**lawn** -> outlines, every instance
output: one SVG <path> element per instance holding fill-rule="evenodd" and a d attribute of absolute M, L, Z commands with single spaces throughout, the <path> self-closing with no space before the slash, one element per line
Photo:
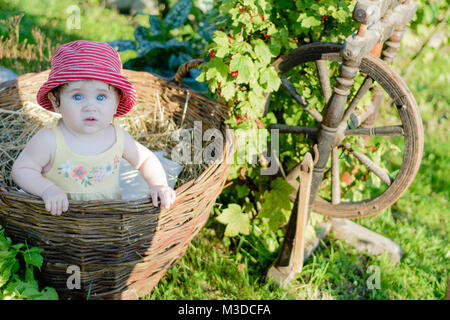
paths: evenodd
<path fill-rule="evenodd" d="M 235 239 L 237 246 L 229 246 L 217 237 L 220 226 L 212 218 L 189 246 L 186 254 L 161 280 L 154 290 L 144 299 L 444 299 L 448 282 L 450 251 L 450 211 L 449 196 L 450 148 L 448 142 L 450 93 L 448 89 L 450 64 L 449 59 L 450 48 L 446 40 L 426 42 L 422 51 L 417 51 L 416 41 L 423 39 L 409 33 L 405 39 L 405 48 L 400 52 L 399 63 L 395 68 L 402 75 L 415 96 L 421 111 L 424 124 L 425 144 L 422 164 L 416 179 L 401 199 L 390 208 L 375 216 L 356 220 L 360 224 L 391 239 L 400 245 L 404 254 L 399 264 L 395 265 L 385 256 L 371 256 L 360 253 L 330 235 L 307 261 L 302 272 L 285 290 L 265 280 L 264 274 L 277 254 L 269 252 L 262 258 L 245 237 Z M 70 16 L 66 9 L 77 2 L 69 0 L 56 1 L 44 0 L 0 0 L 0 19 L 6 20 L 23 13 L 19 29 L 8 29 L 4 23 L 0 24 L 1 43 L 6 43 L 5 37 L 14 38 L 10 45 L 28 43 L 30 52 L 35 52 L 38 47 L 44 48 L 36 56 L 12 58 L 4 47 L 0 54 L 0 65 L 12 69 L 19 74 L 44 70 L 50 66 L 49 55 L 58 44 L 78 39 L 103 40 L 132 39 L 134 29 L 137 25 L 146 23 L 147 19 L 142 16 L 129 17 L 104 7 L 101 1 L 88 1 L 78 2 L 81 14 L 81 29 L 67 29 L 67 20 Z M 371 290 L 367 284 L 374 270 L 380 274 L 380 284 Z M 134 55 L 125 51 L 121 55 L 124 62 Z"/>

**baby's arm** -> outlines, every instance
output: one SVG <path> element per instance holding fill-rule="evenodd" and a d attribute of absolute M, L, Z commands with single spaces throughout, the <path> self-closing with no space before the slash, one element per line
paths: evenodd
<path fill-rule="evenodd" d="M 67 195 L 58 187 L 54 183 L 42 176 L 42 169 L 51 162 L 52 154 L 52 148 L 55 148 L 55 139 L 50 129 L 44 129 L 39 131 L 36 135 L 32 137 L 24 149 L 13 164 L 11 175 L 14 182 L 27 192 L 40 197 L 44 200 L 46 209 L 54 215 L 59 215 L 64 211 L 68 211 L 68 202 Z"/>
<path fill-rule="evenodd" d="M 134 140 L 125 130 L 124 133 L 124 153 L 123 157 L 135 168 L 140 171 L 141 174 L 149 186 L 152 199 L 153 205 L 158 206 L 158 197 L 161 201 L 161 207 L 168 208 L 172 205 L 175 200 L 176 195 L 174 190 L 168 186 L 166 175 L 164 170 L 158 158 L 152 152 L 142 145 Z"/>

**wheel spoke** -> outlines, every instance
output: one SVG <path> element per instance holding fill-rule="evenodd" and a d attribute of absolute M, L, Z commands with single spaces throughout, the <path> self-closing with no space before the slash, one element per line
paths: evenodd
<path fill-rule="evenodd" d="M 284 124 L 271 124 L 268 129 L 278 129 L 280 133 L 285 133 L 304 134 L 310 136 L 316 136 L 319 129 L 315 128 L 297 126 L 293 126 Z"/>
<path fill-rule="evenodd" d="M 376 87 L 372 89 L 374 93 L 372 97 L 372 111 L 369 115 L 364 122 L 361 123 L 362 126 L 373 126 L 375 122 L 381 106 L 384 96 L 384 91 L 381 89 Z"/>
<path fill-rule="evenodd" d="M 317 121 L 321 123 L 322 121 L 322 115 L 316 110 L 308 108 L 308 104 L 303 96 L 300 96 L 297 92 L 295 88 L 289 80 L 285 77 L 281 77 L 282 85 L 283 87 L 292 98 L 303 107 L 304 110 L 309 114 Z"/>
<path fill-rule="evenodd" d="M 387 185 L 390 186 L 394 180 L 389 174 L 386 170 L 380 167 L 376 164 L 369 158 L 365 155 L 359 152 L 352 150 L 351 146 L 347 143 L 345 145 L 344 143 L 344 148 L 354 155 L 357 159 L 371 171 L 378 177 Z"/>
<path fill-rule="evenodd" d="M 404 130 L 402 125 L 394 125 L 394 126 L 372 127 L 361 128 L 353 129 L 349 129 L 345 130 L 345 136 L 404 136 Z"/>
<path fill-rule="evenodd" d="M 339 173 L 339 159 L 338 150 L 335 146 L 332 150 L 332 161 L 331 182 L 331 196 L 332 204 L 339 204 L 341 200 L 340 180 Z"/>
<path fill-rule="evenodd" d="M 364 111 L 355 111 L 357 112 L 351 114 L 350 117 L 353 127 L 357 128 L 363 124 L 375 110 L 375 108 L 374 104 L 369 104 L 371 105 L 366 106 Z"/>
<path fill-rule="evenodd" d="M 366 109 L 362 111 L 357 111 L 354 113 L 350 114 L 350 118 L 354 127 L 358 127 L 362 125 L 371 126 L 375 123 L 375 120 L 377 115 L 384 95 L 381 90 L 375 90 L 375 93 L 372 98 L 372 102 L 364 108 Z"/>
<path fill-rule="evenodd" d="M 373 83 L 373 79 L 367 76 L 366 76 L 362 84 L 353 98 L 345 112 L 342 120 L 341 123 L 346 123 L 350 117 L 350 116 L 354 111 L 359 102 L 371 87 Z"/>
<path fill-rule="evenodd" d="M 330 82 L 330 78 L 328 65 L 326 61 L 324 60 L 319 60 L 315 61 L 317 71 L 323 95 L 325 100 L 325 104 L 327 104 L 331 96 L 332 92 Z"/>

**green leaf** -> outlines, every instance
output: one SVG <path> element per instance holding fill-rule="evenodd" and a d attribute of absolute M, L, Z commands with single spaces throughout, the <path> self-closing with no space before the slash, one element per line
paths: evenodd
<path fill-rule="evenodd" d="M 16 291 L 20 294 L 21 298 L 26 298 L 30 299 L 38 297 L 40 294 L 37 284 L 38 283 L 34 281 L 32 282 L 18 281 L 14 287 L 14 291 Z"/>
<path fill-rule="evenodd" d="M 213 40 L 218 46 L 223 47 L 228 47 L 229 43 L 229 39 L 227 35 L 224 32 L 220 31 L 215 31 L 214 34 Z"/>
<path fill-rule="evenodd" d="M 288 196 L 293 192 L 295 191 L 295 188 L 291 185 L 285 180 L 279 177 L 271 181 L 271 185 L 272 191 L 281 192 L 279 193 L 284 194 Z"/>
<path fill-rule="evenodd" d="M 40 293 L 38 283 L 34 276 L 34 267 L 41 268 L 43 261 L 41 254 L 42 249 L 35 247 L 29 248 L 26 243 L 17 243 L 13 245 L 11 239 L 5 236 L 4 231 L 0 225 L 0 299 L 58 299 L 55 289 L 47 287 Z M 18 252 L 22 254 L 25 267 L 21 261 L 17 256 Z"/>
<path fill-rule="evenodd" d="M 27 265 L 25 273 L 25 281 L 32 281 L 36 280 L 34 278 L 34 271 L 32 266 L 31 265 Z"/>
<path fill-rule="evenodd" d="M 40 300 L 58 300 L 58 296 L 57 291 L 53 288 L 49 287 L 45 287 L 41 292 L 40 296 L 39 297 Z"/>
<path fill-rule="evenodd" d="M 11 273 L 9 269 L 3 269 L 5 270 L 0 270 L 0 288 L 6 284 L 9 280 L 10 276 L 11 278 Z"/>
<path fill-rule="evenodd" d="M 13 245 L 12 245 L 10 249 L 11 251 L 11 249 L 15 249 L 16 253 L 17 252 L 26 246 L 25 245 L 24 243 L 17 243 Z"/>
<path fill-rule="evenodd" d="M 237 194 L 239 198 L 243 198 L 247 196 L 250 192 L 250 190 L 247 186 L 243 185 L 236 185 Z"/>
<path fill-rule="evenodd" d="M 195 78 L 196 81 L 201 82 L 205 82 L 206 80 L 206 74 L 205 70 L 201 70 L 203 71 Z"/>
<path fill-rule="evenodd" d="M 288 183 L 283 179 L 278 177 L 271 182 L 271 191 L 265 191 L 263 197 L 263 201 L 259 215 L 262 219 L 263 218 L 267 219 L 268 225 L 272 231 L 276 231 L 280 226 L 288 221 L 291 211 L 293 207 L 293 203 L 290 201 L 289 196 L 295 189 Z"/>
<path fill-rule="evenodd" d="M 16 253 L 11 251 L 10 252 L 6 251 L 1 251 L 0 254 L 0 287 L 8 282 L 11 277 L 19 270 L 19 262 L 16 258 Z"/>
<path fill-rule="evenodd" d="M 220 222 L 227 225 L 225 231 L 225 236 L 231 237 L 236 236 L 240 233 L 246 235 L 248 235 L 250 231 L 250 220 L 248 214 L 242 212 L 242 210 L 240 206 L 236 204 L 232 203 L 215 219 Z"/>
<path fill-rule="evenodd" d="M 171 39 L 164 43 L 164 48 L 167 49 L 179 48 L 185 46 L 185 43 L 181 42 L 174 38 Z"/>
<path fill-rule="evenodd" d="M 258 95 L 262 95 L 264 94 L 264 90 L 260 85 L 258 81 L 257 77 L 251 77 L 250 82 L 249 82 L 251 90 L 256 94 Z"/>
<path fill-rule="evenodd" d="M 350 116 L 350 121 L 348 121 L 348 128 L 350 129 L 354 129 L 358 127 L 358 118 L 352 113 Z"/>
<path fill-rule="evenodd" d="M 136 50 L 136 44 L 134 41 L 128 40 L 119 40 L 115 41 L 112 41 L 108 42 L 116 51 L 120 52 L 128 50 Z"/>
<path fill-rule="evenodd" d="M 156 49 L 161 49 L 165 48 L 165 46 L 162 42 L 156 41 L 152 41 L 144 40 L 139 43 L 138 52 L 138 57 L 141 57 L 151 52 Z"/>
<path fill-rule="evenodd" d="M 252 47 L 249 43 L 245 42 L 237 42 L 232 45 L 232 49 L 237 53 L 243 54 L 246 53 L 250 53 L 250 55 L 253 51 L 253 49 Z"/>
<path fill-rule="evenodd" d="M 237 80 L 238 83 L 248 83 L 252 72 L 254 68 L 254 65 L 252 60 L 250 57 L 239 54 L 235 54 L 237 55 L 234 55 L 230 63 L 230 70 L 233 71 L 238 71 L 238 75 Z"/>
<path fill-rule="evenodd" d="M 248 97 L 249 97 L 249 101 L 252 106 L 258 110 L 263 111 L 266 100 L 266 99 L 263 95 L 259 95 L 257 94 L 252 90 L 251 92 L 250 90 Z"/>
<path fill-rule="evenodd" d="M 139 46 L 141 42 L 145 40 L 147 40 L 148 36 L 149 29 L 142 26 L 138 26 L 135 30 L 134 32 L 134 36 L 136 40 L 139 44 Z"/>
<path fill-rule="evenodd" d="M 217 49 L 217 51 L 215 56 L 218 58 L 223 58 L 229 54 L 229 50 L 228 46 L 219 46 Z"/>
<path fill-rule="evenodd" d="M 258 59 L 265 64 L 270 64 L 272 56 L 270 49 L 262 40 L 258 39 L 255 48 L 255 52 L 256 54 Z"/>
<path fill-rule="evenodd" d="M 1 225 L 0 227 L 0 251 L 5 250 L 3 251 L 8 251 L 10 246 L 11 246 L 11 239 L 5 236 L 4 229 L 1 228 Z"/>
<path fill-rule="evenodd" d="M 302 20 L 301 25 L 301 26 L 305 28 L 309 28 L 320 25 L 321 24 L 320 20 L 317 19 L 311 16 L 308 17 Z"/>
<path fill-rule="evenodd" d="M 228 70 L 228 66 L 219 58 L 215 58 L 211 60 L 207 64 L 206 68 L 207 70 L 206 75 L 206 79 L 209 80 L 216 78 L 218 82 L 225 82 L 227 78 L 229 69 Z"/>
<path fill-rule="evenodd" d="M 40 269 L 42 265 L 43 261 L 43 258 L 41 254 L 43 250 L 37 247 L 33 247 L 23 252 L 23 256 L 25 261 L 27 265 L 31 265 L 36 267 Z"/>
<path fill-rule="evenodd" d="M 278 201 L 271 192 L 266 190 L 263 195 L 263 201 L 261 204 L 261 208 L 258 216 L 267 220 L 268 225 L 270 229 L 274 231 L 278 229 L 280 225 L 288 221 L 287 220 L 286 215 L 281 208 L 278 203 Z"/>
<path fill-rule="evenodd" d="M 227 101 L 229 101 L 234 97 L 236 89 L 235 90 L 235 86 L 233 83 L 227 82 L 222 86 L 221 93 L 222 97 Z"/>
<path fill-rule="evenodd" d="M 153 15 L 149 15 L 150 34 L 153 36 L 158 36 L 162 34 L 162 30 L 161 21 L 160 17 Z"/>
<path fill-rule="evenodd" d="M 223 14 L 227 14 L 230 10 L 234 8 L 236 4 L 235 5 L 235 1 L 225 0 L 223 1 L 222 2 L 221 0 L 219 9 Z"/>
<path fill-rule="evenodd" d="M 167 14 L 164 19 L 164 23 L 167 28 L 170 29 L 175 29 L 179 27 L 185 23 L 188 18 L 190 12 L 192 7 L 192 3 L 191 0 L 179 0 L 170 10 Z"/>
<path fill-rule="evenodd" d="M 264 85 L 265 84 L 267 88 L 267 91 L 274 91 L 278 90 L 279 86 L 281 85 L 281 81 L 277 73 L 272 66 L 262 72 L 260 76 L 260 83 Z"/>
<path fill-rule="evenodd" d="M 178 68 L 181 65 L 191 60 L 193 58 L 188 55 L 184 53 L 180 52 L 176 54 L 172 54 L 169 59 L 168 64 L 169 68 L 175 72 Z"/>

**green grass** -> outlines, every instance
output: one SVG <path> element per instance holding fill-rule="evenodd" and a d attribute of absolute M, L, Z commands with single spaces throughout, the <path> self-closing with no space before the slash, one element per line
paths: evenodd
<path fill-rule="evenodd" d="M 385 256 L 371 256 L 357 252 L 342 241 L 334 239 L 332 235 L 320 244 L 319 248 L 305 264 L 302 273 L 284 290 L 266 280 L 264 275 L 271 263 L 276 257 L 276 252 L 264 251 L 258 245 L 256 250 L 249 245 L 249 239 L 243 238 L 232 240 L 237 246 L 229 246 L 217 236 L 222 227 L 211 220 L 189 246 L 185 256 L 164 276 L 152 292 L 143 299 L 441 299 L 445 298 L 449 267 L 450 252 L 449 197 L 450 148 L 448 142 L 449 92 L 448 87 L 449 47 L 444 42 L 439 49 L 426 47 L 413 62 L 415 67 L 410 69 L 405 80 L 418 101 L 424 122 L 425 144 L 422 165 L 416 178 L 405 194 L 390 208 L 375 216 L 356 220 L 362 225 L 391 239 L 400 245 L 404 254 L 399 264 L 395 265 Z M 32 0 L 10 1 L 0 0 L 0 19 L 6 19 L 19 13 L 24 13 L 21 23 L 19 42 L 26 40 L 32 44 L 36 44 L 31 28 L 37 25 L 43 37 L 50 39 L 53 49 L 59 44 L 77 39 L 104 40 L 131 39 L 136 23 L 144 24 L 146 19 L 142 16 L 131 18 L 101 6 L 99 1 L 78 1 L 82 12 L 80 31 L 66 29 L 67 7 L 78 2 L 66 0 L 58 1 L 44 1 Z M 50 67 L 47 61 L 36 61 L 27 64 L 21 59 L 0 58 L 0 65 L 12 68 L 18 73 L 33 72 Z M 411 63 L 408 58 L 414 54 L 414 47 L 407 41 L 407 48 L 400 53 L 402 65 L 398 72 L 405 72 Z M 367 285 L 372 268 L 380 272 L 380 288 L 369 289 Z M 0 35 L 8 36 L 5 26 L 0 25 Z M 123 61 L 131 57 L 129 52 L 122 55 Z"/>

